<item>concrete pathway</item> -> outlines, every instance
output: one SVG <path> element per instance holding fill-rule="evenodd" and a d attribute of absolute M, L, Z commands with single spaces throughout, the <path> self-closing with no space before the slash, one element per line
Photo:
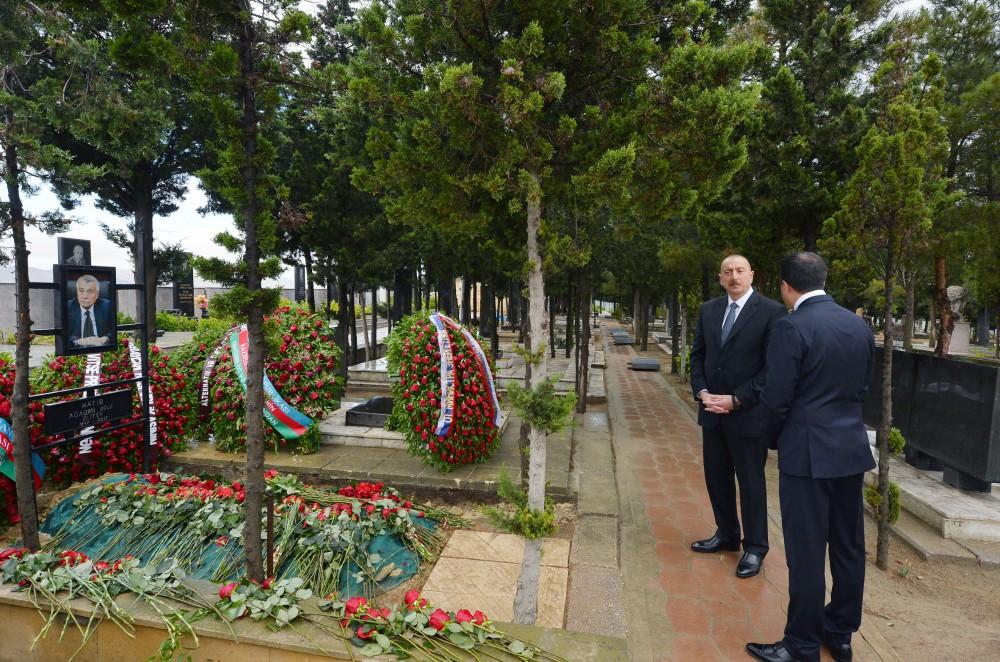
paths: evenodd
<path fill-rule="evenodd" d="M 706 555 L 690 552 L 689 542 L 712 535 L 714 523 L 704 483 L 700 432 L 689 405 L 679 399 L 663 373 L 629 371 L 628 362 L 637 352 L 630 346 L 606 345 L 608 405 L 620 508 L 620 558 L 625 616 L 631 660 L 644 662 L 658 660 L 711 662 L 750 659 L 743 649 L 747 641 L 772 642 L 782 638 L 785 623 L 788 575 L 781 537 L 777 498 L 769 498 L 769 534 L 771 547 L 761 576 L 741 581 L 734 574 L 739 552 Z M 855 660 L 895 659 L 877 654 L 861 635 L 854 638 Z M 773 489 L 777 486 L 772 457 L 768 479 Z"/>

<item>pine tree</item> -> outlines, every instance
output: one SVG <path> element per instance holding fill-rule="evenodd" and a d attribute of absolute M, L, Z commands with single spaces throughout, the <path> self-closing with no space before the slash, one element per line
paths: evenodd
<path fill-rule="evenodd" d="M 885 0 L 812 0 L 792 2 L 785 0 L 761 0 L 755 23 L 771 55 L 759 70 L 763 86 L 758 123 L 749 130 L 749 163 L 731 187 L 732 192 L 712 217 L 712 233 L 725 243 L 755 256 L 759 273 L 776 266 L 779 257 L 790 249 L 816 250 L 822 222 L 839 208 L 843 185 L 856 167 L 855 149 L 867 128 L 856 80 L 866 67 L 878 59 L 893 23 L 886 20 L 890 3 Z"/>
<path fill-rule="evenodd" d="M 975 0 L 935 0 L 932 8 L 921 11 L 920 21 L 928 27 L 923 51 L 936 53 L 942 62 L 942 73 L 947 83 L 944 90 L 946 123 L 948 132 L 947 176 L 952 178 L 952 186 L 966 193 L 966 197 L 959 205 L 943 211 L 937 220 L 933 245 L 937 309 L 940 321 L 935 349 L 937 356 L 948 356 L 954 321 L 946 292 L 950 271 L 959 272 L 965 261 L 968 247 L 990 245 L 969 241 L 980 235 L 978 227 L 980 220 L 991 217 L 989 213 L 978 213 L 977 208 L 984 203 L 989 204 L 989 193 L 984 197 L 980 184 L 991 177 L 995 157 L 990 156 L 990 132 L 980 128 L 990 124 L 990 115 L 995 115 L 995 108 L 983 114 L 981 107 L 982 96 L 973 91 L 982 85 L 1000 69 L 1000 11 L 988 3 Z"/>
<path fill-rule="evenodd" d="M 88 1 L 66 0 L 65 5 L 81 38 L 86 40 L 94 64 L 100 62 L 100 75 L 74 76 L 68 71 L 64 94 L 80 100 L 78 104 L 56 106 L 53 110 L 60 145 L 72 153 L 76 161 L 101 168 L 101 174 L 81 186 L 63 178 L 56 178 L 56 191 L 66 200 L 82 194 L 95 194 L 98 207 L 126 220 L 125 230 L 101 224 L 108 239 L 132 253 L 136 282 L 146 283 L 145 302 L 150 338 L 156 338 L 156 285 L 159 280 L 159 266 L 168 254 L 154 250 L 153 219 L 173 212 L 186 190 L 188 176 L 197 164 L 199 112 L 190 102 L 191 81 L 179 60 L 182 34 L 169 5 L 110 0 L 97 6 Z"/>
<path fill-rule="evenodd" d="M 944 174 L 944 156 L 947 152 L 947 134 L 942 118 L 943 100 L 943 80 L 940 74 L 940 62 L 934 54 L 919 62 L 915 59 L 912 39 L 903 39 L 892 44 L 887 51 L 887 57 L 873 78 L 874 94 L 870 105 L 873 121 L 857 149 L 859 166 L 848 183 L 841 209 L 826 222 L 824 231 L 828 238 L 825 245 L 847 263 L 880 266 L 884 287 L 884 307 L 881 416 L 877 432 L 879 459 L 879 491 L 882 496 L 878 511 L 878 538 L 876 564 L 884 571 L 888 566 L 890 486 L 889 481 L 889 435 L 892 423 L 893 298 L 898 266 L 930 235 L 936 214 L 956 197 L 947 192 L 948 181 Z"/>
<path fill-rule="evenodd" d="M 56 211 L 35 217 L 25 213 L 21 198 L 22 191 L 31 192 L 29 178 L 49 178 L 55 175 L 81 183 L 99 174 L 94 168 L 74 165 L 70 155 L 52 144 L 52 109 L 62 103 L 75 103 L 64 98 L 60 90 L 70 82 L 59 74 L 67 71 L 59 66 L 70 61 L 86 70 L 86 55 L 71 32 L 71 26 L 53 3 L 16 1 L 0 4 L 0 146 L 4 156 L 0 167 L 8 200 L 0 205 L 0 229 L 13 232 L 17 318 L 15 358 L 15 381 L 11 408 L 18 507 L 23 545 L 35 550 L 39 547 L 37 513 L 35 509 L 31 459 L 32 449 L 28 427 L 29 359 L 31 329 L 28 260 L 29 253 L 25 239 L 25 225 L 35 225 L 47 232 L 63 231 L 70 221 Z"/>
<path fill-rule="evenodd" d="M 184 18 L 189 35 L 191 64 L 195 66 L 200 97 L 214 112 L 213 137 L 208 143 L 210 165 L 198 173 L 218 208 L 232 211 L 241 237 L 222 232 L 215 241 L 239 257 L 231 262 L 218 258 L 195 258 L 195 267 L 203 277 L 231 288 L 228 292 L 213 299 L 213 304 L 235 317 L 247 320 L 248 346 L 245 424 L 247 443 L 244 546 L 246 551 L 247 576 L 260 582 L 264 572 L 261 542 L 261 513 L 265 484 L 263 474 L 264 445 L 263 412 L 264 315 L 278 304 L 280 290 L 262 287 L 262 281 L 279 276 L 281 269 L 277 253 L 276 229 L 281 185 L 275 173 L 274 116 L 280 100 L 276 86 L 287 82 L 286 72 L 301 62 L 286 46 L 304 39 L 309 23 L 308 17 L 293 7 L 291 0 L 259 2 L 217 0 L 192 6 Z"/>

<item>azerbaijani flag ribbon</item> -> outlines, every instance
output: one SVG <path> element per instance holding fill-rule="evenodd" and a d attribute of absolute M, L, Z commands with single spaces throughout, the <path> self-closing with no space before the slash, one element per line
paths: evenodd
<path fill-rule="evenodd" d="M 265 400 L 263 413 L 264 417 L 275 430 L 286 439 L 292 440 L 302 436 L 313 424 L 313 420 L 304 415 L 283 399 L 269 379 L 264 373 L 263 381 Z M 238 330 L 234 330 L 230 335 L 230 346 L 237 375 L 245 394 L 247 385 L 246 371 L 248 363 L 249 340 L 247 327 L 244 323 Z"/>
<path fill-rule="evenodd" d="M 16 474 L 14 462 L 13 433 L 11 426 L 5 419 L 0 418 L 0 473 L 7 476 L 10 480 L 16 482 Z M 41 486 L 41 482 L 45 472 L 45 465 L 38 453 L 32 452 L 31 456 L 34 485 L 36 490 Z"/>

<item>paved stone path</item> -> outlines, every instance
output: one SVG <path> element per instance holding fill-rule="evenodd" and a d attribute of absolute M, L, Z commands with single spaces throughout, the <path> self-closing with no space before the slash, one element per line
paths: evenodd
<path fill-rule="evenodd" d="M 704 483 L 700 432 L 689 406 L 680 400 L 662 373 L 629 371 L 628 362 L 636 353 L 632 347 L 607 345 L 607 390 L 621 517 L 620 544 L 625 616 L 631 659 L 638 662 L 657 660 L 711 662 L 750 659 L 743 649 L 747 641 L 772 642 L 782 638 L 787 604 L 787 569 L 781 537 L 777 497 L 769 498 L 769 535 L 771 548 L 760 576 L 744 580 L 734 577 L 739 553 L 697 554 L 689 550 L 690 541 L 712 535 L 714 523 Z M 881 660 L 860 636 L 854 638 L 855 660 Z M 773 456 L 768 462 L 770 487 L 777 488 Z"/>

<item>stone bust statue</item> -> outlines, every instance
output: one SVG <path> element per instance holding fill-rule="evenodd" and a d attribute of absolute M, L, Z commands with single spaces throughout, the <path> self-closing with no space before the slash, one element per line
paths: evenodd
<path fill-rule="evenodd" d="M 964 320 L 963 311 L 968 301 L 969 292 L 967 288 L 960 286 L 949 286 L 946 291 L 951 308 L 956 320 Z"/>

